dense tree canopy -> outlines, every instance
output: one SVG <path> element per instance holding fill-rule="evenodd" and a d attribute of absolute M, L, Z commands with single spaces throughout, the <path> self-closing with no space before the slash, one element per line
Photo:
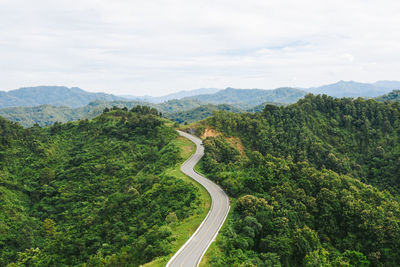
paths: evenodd
<path fill-rule="evenodd" d="M 382 96 L 376 97 L 375 100 L 383 102 L 386 101 L 395 101 L 400 102 L 400 90 L 393 90 L 393 91 L 389 93 Z"/>
<path fill-rule="evenodd" d="M 217 266 L 400 266 L 400 206 L 399 202 L 400 162 L 400 103 L 379 103 L 373 100 L 351 99 L 335 99 L 330 97 L 308 95 L 296 104 L 285 107 L 267 105 L 260 114 L 236 114 L 220 112 L 203 123 L 208 127 L 212 127 L 223 134 L 207 138 L 204 142 L 206 154 L 203 160 L 203 170 L 226 190 L 234 198 L 233 213 L 217 243 L 221 253 L 211 257 L 211 263 Z M 232 144 L 230 135 L 243 141 L 244 149 Z"/>
<path fill-rule="evenodd" d="M 318 169 L 327 168 L 341 174 L 347 174 L 384 189 L 398 193 L 400 181 L 400 103 L 380 103 L 373 100 L 355 99 L 346 98 L 342 99 L 335 99 L 326 95 L 318 96 L 308 95 L 297 103 L 286 107 L 267 105 L 262 113 L 250 114 L 234 114 L 219 112 L 208 122 L 228 135 L 238 135 L 249 149 L 258 151 L 264 155 L 269 154 L 279 157 L 285 158 L 289 157 L 296 162 L 306 161 Z"/>
<path fill-rule="evenodd" d="M 46 266 L 79 265 L 86 263 L 90 266 L 108 265 L 119 266 L 137 266 L 160 256 L 170 254 L 172 235 L 169 224 L 185 218 L 191 214 L 193 205 L 197 202 L 197 192 L 194 187 L 163 173 L 165 169 L 174 165 L 179 159 L 179 148 L 170 142 L 176 137 L 176 131 L 165 125 L 157 110 L 147 107 L 140 107 L 129 111 L 113 107 L 96 119 L 64 124 L 57 123 L 48 128 L 33 127 L 26 129 L 0 118 L 0 265 L 4 266 L 12 262 L 19 266 Z"/>
<path fill-rule="evenodd" d="M 215 111 L 222 110 L 237 113 L 239 113 L 243 111 L 230 105 L 224 104 L 216 105 L 210 104 L 206 104 L 208 105 L 203 105 L 189 110 L 171 113 L 167 114 L 167 117 L 172 120 L 178 123 L 192 123 L 209 117 L 212 116 Z"/>

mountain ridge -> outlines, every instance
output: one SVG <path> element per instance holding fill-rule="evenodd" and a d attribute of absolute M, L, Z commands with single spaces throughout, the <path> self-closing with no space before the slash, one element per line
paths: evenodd
<path fill-rule="evenodd" d="M 171 100 L 177 99 L 181 99 L 183 98 L 197 95 L 210 94 L 216 93 L 223 89 L 213 88 L 198 88 L 200 89 L 187 90 L 183 90 L 178 92 L 160 96 L 147 96 L 149 95 L 143 96 L 122 95 L 120 96 L 128 99 L 133 100 L 135 100 L 144 101 L 152 103 L 160 103 Z"/>
<path fill-rule="evenodd" d="M 388 93 L 396 88 L 400 89 L 400 82 L 394 81 L 378 81 L 374 83 L 362 83 L 354 81 L 344 81 L 342 80 L 332 84 L 324 85 L 318 87 L 314 87 L 307 89 L 303 89 L 315 94 L 324 94 L 335 97 L 376 97 Z"/>
<path fill-rule="evenodd" d="M 53 86 L 37 86 L 33 87 L 25 87 L 5 92 L 6 91 L 0 91 L 0 108 L 23 106 L 34 106 L 46 104 L 50 104 L 54 106 L 67 106 L 76 108 L 88 104 L 92 101 L 97 100 L 104 100 L 108 101 L 119 100 L 124 100 L 124 98 L 110 94 L 102 93 L 91 93 L 77 87 Z"/>
<path fill-rule="evenodd" d="M 196 99 L 202 102 L 213 104 L 231 104 L 235 106 L 243 109 L 247 109 L 256 106 L 265 102 L 292 103 L 305 96 L 307 92 L 299 89 L 287 87 L 283 87 L 275 89 L 270 90 L 262 89 L 239 89 L 228 87 L 227 89 L 221 90 L 214 94 L 208 94 L 196 96 L 188 97 L 188 99 Z"/>
<path fill-rule="evenodd" d="M 202 88 L 190 91 L 183 91 L 159 97 L 165 99 L 174 98 L 166 101 L 155 103 L 154 97 L 153 102 L 142 99 L 129 100 L 120 96 L 103 93 L 89 93 L 78 87 L 48 86 L 26 87 L 6 92 L 0 90 L 0 115 L 17 122 L 26 127 L 32 126 L 37 123 L 42 126 L 50 125 L 57 121 L 62 122 L 91 118 L 101 113 L 104 108 L 115 106 L 131 108 L 135 105 L 145 105 L 153 107 L 176 121 L 183 122 L 192 122 L 195 118 L 202 119 L 212 114 L 213 110 L 226 110 L 226 106 L 214 107 L 223 104 L 231 105 L 230 109 L 253 112 L 262 110 L 266 103 L 276 105 L 286 105 L 294 103 L 309 93 L 320 94 L 327 93 L 336 97 L 348 97 L 353 94 L 357 97 L 371 98 L 379 92 L 384 92 L 373 98 L 378 101 L 396 101 L 396 90 L 391 89 L 400 86 L 400 82 L 394 81 L 379 81 L 370 84 L 351 81 L 340 81 L 334 84 L 306 89 L 286 87 L 274 89 L 238 89 L 230 87 L 224 89 L 208 88 Z M 202 94 L 208 91 L 217 92 L 210 94 Z M 192 96 L 182 97 L 188 94 Z M 174 97 L 181 97 L 179 100 Z"/>

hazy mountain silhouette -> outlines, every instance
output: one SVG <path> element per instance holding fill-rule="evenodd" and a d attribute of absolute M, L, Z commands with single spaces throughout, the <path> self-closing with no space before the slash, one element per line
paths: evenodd
<path fill-rule="evenodd" d="M 35 87 L 30 87 L 22 88 L 5 92 L 0 92 L 0 108 L 22 106 L 34 106 L 46 104 L 50 104 L 54 106 L 61 106 L 78 107 L 86 105 L 92 101 L 99 100 L 110 101 L 119 100 L 123 100 L 124 98 L 109 94 L 103 93 L 93 93 L 87 92 L 79 88 L 75 87 L 70 88 L 62 86 L 39 86 Z"/>

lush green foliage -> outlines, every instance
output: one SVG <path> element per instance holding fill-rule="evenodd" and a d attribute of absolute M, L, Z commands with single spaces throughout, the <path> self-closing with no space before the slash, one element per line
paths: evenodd
<path fill-rule="evenodd" d="M 178 100 L 174 99 L 176 100 L 171 100 L 156 105 L 155 107 L 159 110 L 164 114 L 169 114 L 171 113 L 184 111 L 188 110 L 204 105 L 204 103 L 199 101 L 200 100 L 192 99 L 184 99 Z"/>
<path fill-rule="evenodd" d="M 388 94 L 381 96 L 375 98 L 375 100 L 383 102 L 386 101 L 395 101 L 400 102 L 400 90 L 394 90 Z"/>
<path fill-rule="evenodd" d="M 56 122 L 66 122 L 98 116 L 104 108 L 114 106 L 131 108 L 136 105 L 146 105 L 156 108 L 167 117 L 180 123 L 185 122 L 189 123 L 206 118 L 211 115 L 213 110 L 226 110 L 234 112 L 244 111 L 255 112 L 261 111 L 266 104 L 271 104 L 279 106 L 295 102 L 305 95 L 304 91 L 292 88 L 279 88 L 274 90 L 246 89 L 236 89 L 228 88 L 224 90 L 210 89 L 202 89 L 190 91 L 185 91 L 160 97 L 136 98 L 128 101 L 122 98 L 107 94 L 86 92 L 78 88 L 73 88 L 45 86 L 41 87 L 23 88 L 8 92 L 0 92 L 0 115 L 13 121 L 17 122 L 26 127 L 31 127 L 36 123 L 42 126 L 51 125 Z M 307 90 L 320 93 L 326 91 L 328 95 L 337 96 L 362 96 L 369 97 L 388 92 L 392 88 L 398 88 L 398 82 L 380 82 L 373 84 L 365 84 L 353 82 L 341 82 L 331 85 L 308 89 Z M 376 98 L 377 101 L 398 101 L 398 89 L 389 94 Z M 228 108 L 226 103 L 233 107 Z"/>
<path fill-rule="evenodd" d="M 138 105 L 145 105 L 151 107 L 156 108 L 167 117 L 176 117 L 171 113 L 186 111 L 200 106 L 203 104 L 196 100 L 184 99 L 186 100 L 172 100 L 158 104 L 154 104 L 136 101 L 113 101 L 107 102 L 98 100 L 90 103 L 82 107 L 74 108 L 63 106 L 58 106 L 44 105 L 32 107 L 13 107 L 0 109 L 0 115 L 10 120 L 18 123 L 26 127 L 30 127 L 36 124 L 43 126 L 53 125 L 56 122 L 65 122 L 74 121 L 80 119 L 91 119 L 101 114 L 105 108 L 111 108 L 115 106 L 121 108 L 125 107 L 130 109 Z"/>
<path fill-rule="evenodd" d="M 327 168 L 341 174 L 347 174 L 384 189 L 398 193 L 400 182 L 400 103 L 380 103 L 373 100 L 353 99 L 335 99 L 331 97 L 309 95 L 296 104 L 285 107 L 278 107 L 267 104 L 262 113 L 254 114 L 236 114 L 218 113 L 209 121 L 212 125 L 229 135 L 239 135 L 246 146 L 262 153 L 284 158 L 291 158 L 294 162 L 306 161 L 318 169 Z"/>
<path fill-rule="evenodd" d="M 82 107 L 74 108 L 63 106 L 42 105 L 31 107 L 13 107 L 0 109 L 0 115 L 10 120 L 18 123 L 25 127 L 31 127 L 36 124 L 43 126 L 53 125 L 55 122 L 59 122 L 63 123 L 71 121 L 75 121 L 81 119 L 91 119 L 101 114 L 105 108 L 111 108 L 115 106 L 131 108 L 135 106 L 143 103 L 135 101 L 113 101 L 109 102 L 99 101 L 94 101 Z"/>
<path fill-rule="evenodd" d="M 170 225 L 189 216 L 194 205 L 198 204 L 197 192 L 194 187 L 182 181 L 164 174 L 164 170 L 174 165 L 179 159 L 179 149 L 170 141 L 176 138 L 175 130 L 165 125 L 157 110 L 147 107 L 140 107 L 130 110 L 114 108 L 94 119 L 64 124 L 57 123 L 48 128 L 35 127 L 26 129 L 0 118 L 0 266 L 13 262 L 20 266 L 47 266 L 80 265 L 86 262 L 90 266 L 110 265 L 115 266 L 137 266 L 153 259 L 170 253 L 172 237 Z"/>
<path fill-rule="evenodd" d="M 284 88 L 273 90 L 250 90 L 228 89 L 220 91 L 214 94 L 197 96 L 181 99 L 176 99 L 156 104 L 137 101 L 126 101 L 118 100 L 106 102 L 107 101 L 98 100 L 81 107 L 73 108 L 65 106 L 44 105 L 31 107 L 12 107 L 0 109 L 0 115 L 10 120 L 17 122 L 26 127 L 30 127 L 36 124 L 43 126 L 53 125 L 56 122 L 67 122 L 82 119 L 88 119 L 93 118 L 101 114 L 104 108 L 110 108 L 116 106 L 121 108 L 126 107 L 129 109 L 137 105 L 144 105 L 156 108 L 166 117 L 171 119 L 179 123 L 189 123 L 209 117 L 217 110 L 224 110 L 234 112 L 241 112 L 249 108 L 251 112 L 257 111 L 265 105 L 265 101 L 273 101 L 273 104 L 282 105 L 278 102 L 294 102 L 301 97 L 304 96 L 304 92 L 296 89 Z M 209 102 L 218 104 L 204 104 Z M 226 102 L 233 105 L 223 104 Z"/>
<path fill-rule="evenodd" d="M 309 95 L 296 104 L 285 107 L 267 105 L 261 114 L 236 114 L 220 112 L 205 122 L 225 134 L 205 139 L 204 144 L 207 151 L 203 161 L 203 170 L 235 198 L 233 213 L 217 243 L 223 254 L 213 256 L 211 263 L 216 266 L 308 266 L 398 266 L 400 262 L 400 242 L 399 165 L 400 103 L 379 103 L 373 100 L 334 99 L 330 97 Z M 241 139 L 245 148 L 245 155 L 223 136 L 235 136 Z M 375 187 L 392 191 L 381 191 Z"/>
<path fill-rule="evenodd" d="M 250 108 L 245 111 L 250 112 L 261 112 L 267 104 L 268 105 L 282 106 L 286 105 L 286 104 L 275 102 L 265 102 L 261 104 L 254 107 Z"/>
<path fill-rule="evenodd" d="M 178 112 L 167 114 L 166 115 L 168 118 L 178 123 L 191 123 L 202 120 L 209 117 L 213 115 L 215 111 L 222 110 L 231 112 L 238 113 L 242 112 L 242 110 L 226 104 L 215 105 L 211 104 L 206 104 L 208 105 L 203 105 L 193 109 L 185 111 Z"/>

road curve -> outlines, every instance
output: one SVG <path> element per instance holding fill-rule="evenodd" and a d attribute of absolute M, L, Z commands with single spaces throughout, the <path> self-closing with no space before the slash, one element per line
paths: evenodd
<path fill-rule="evenodd" d="M 230 208 L 229 199 L 225 192 L 217 185 L 203 176 L 194 171 L 194 167 L 202 157 L 204 154 L 204 148 L 200 139 L 184 132 L 178 131 L 179 134 L 196 144 L 196 152 L 185 162 L 181 165 L 181 171 L 202 185 L 210 194 L 212 202 L 211 208 L 208 214 L 196 231 L 191 237 L 169 261 L 166 266 L 169 267 L 193 267 L 198 266 L 207 249 L 215 239 L 227 216 Z"/>

